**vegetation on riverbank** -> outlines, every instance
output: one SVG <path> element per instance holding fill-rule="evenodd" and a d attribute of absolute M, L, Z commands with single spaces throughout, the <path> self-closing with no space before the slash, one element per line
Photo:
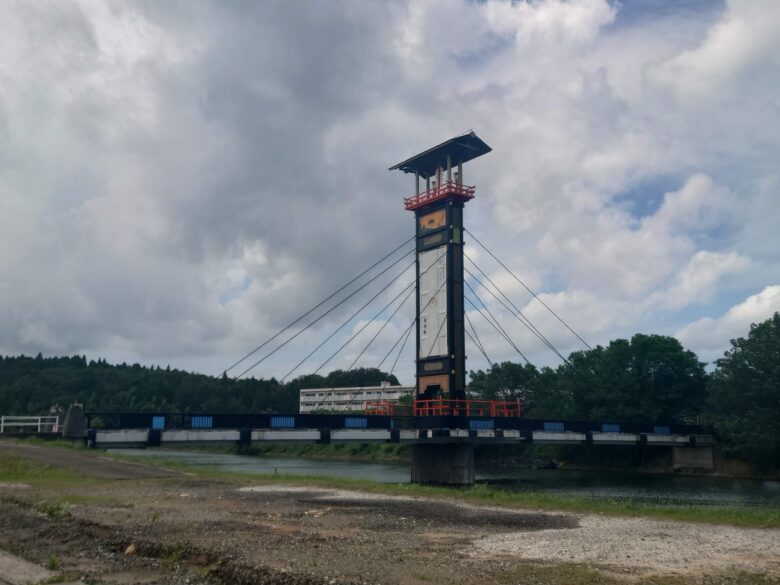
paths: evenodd
<path fill-rule="evenodd" d="M 65 469 L 53 467 L 32 461 L 3 454 L 0 454 L 0 482 L 16 483 L 43 484 L 74 483 L 82 479 L 79 475 Z"/>

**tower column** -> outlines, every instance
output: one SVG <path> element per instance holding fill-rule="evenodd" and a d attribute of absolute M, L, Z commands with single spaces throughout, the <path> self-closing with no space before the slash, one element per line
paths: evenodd
<path fill-rule="evenodd" d="M 415 195 L 405 199 L 405 208 L 415 212 L 417 265 L 417 322 L 416 357 L 417 399 L 442 398 L 452 400 L 463 400 L 466 396 L 466 386 L 464 310 L 463 211 L 465 202 L 474 197 L 474 188 L 462 185 L 463 163 L 490 152 L 491 148 L 473 133 L 469 132 L 423 152 L 391 168 L 415 174 Z M 426 191 L 419 193 L 419 176 L 426 177 Z M 452 181 L 453 161 L 457 161 L 457 185 Z M 430 179 L 433 175 L 436 180 L 432 189 Z M 452 414 L 440 409 L 438 414 Z M 451 404 L 443 408 L 457 408 Z"/>

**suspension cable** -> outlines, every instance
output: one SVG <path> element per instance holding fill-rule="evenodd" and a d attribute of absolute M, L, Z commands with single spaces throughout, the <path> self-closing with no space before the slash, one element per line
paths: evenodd
<path fill-rule="evenodd" d="M 412 282 L 406 287 L 402 291 L 371 319 L 357 332 L 354 334 L 341 346 L 322 364 L 315 370 L 314 374 L 318 373 L 327 363 L 363 331 L 368 325 L 374 321 L 394 302 L 408 289 L 416 283 Z M 334 332 L 322 343 L 310 353 L 289 372 L 282 378 L 282 382 L 294 371 L 330 339 L 365 307 L 365 306 L 354 314 Z M 419 275 L 422 276 L 436 266 L 436 263 L 446 254 L 446 250 L 427 268 Z M 416 262 L 412 262 L 403 272 L 412 266 Z M 395 315 L 400 308 L 400 305 L 391 317 Z M 386 325 L 387 321 L 386 321 L 382 328 Z M 348 372 L 351 368 L 351 366 L 347 370 Z M 369 344 L 373 342 L 373 338 Z M 358 358 L 362 355 L 362 351 Z M 441 285 L 438 290 L 441 290 Z M 411 297 L 411 291 L 409 295 Z M 363 350 L 367 349 L 367 347 Z M 354 365 L 354 361 L 352 365 Z"/>
<path fill-rule="evenodd" d="M 408 340 L 411 334 L 412 327 L 409 327 L 409 329 L 399 351 L 393 364 L 388 375 L 388 379 L 392 375 Z"/>
<path fill-rule="evenodd" d="M 368 321 L 355 333 L 351 336 L 312 373 L 316 374 L 320 371 L 343 349 L 348 345 L 357 337 L 372 323 L 389 307 L 395 302 L 414 285 L 414 281 L 408 285 L 376 314 L 373 318 Z M 412 295 L 408 295 L 407 298 Z M 352 368 L 348 368 L 347 371 Z"/>
<path fill-rule="evenodd" d="M 476 310 L 500 333 L 521 356 L 529 363 L 518 347 L 496 317 L 490 310 L 485 303 L 467 281 L 463 282 L 484 310 L 490 317 L 492 321 L 485 316 L 480 309 L 476 307 L 472 301 L 469 301 Z M 465 291 L 464 293 L 464 299 L 465 297 Z"/>
<path fill-rule="evenodd" d="M 382 326 L 375 336 L 371 340 L 347 369 L 346 372 L 350 371 L 357 361 L 374 341 L 381 331 L 387 324 L 411 295 L 414 290 L 408 296 L 396 309 L 386 322 Z M 358 335 L 384 311 L 380 311 L 380 313 L 365 325 L 345 343 L 330 356 L 314 373 L 318 372 L 337 354 Z M 430 266 L 420 273 L 420 277 L 426 274 L 436 266 L 439 260 L 447 254 L 445 249 Z M 423 308 L 424 311 L 430 304 L 438 293 L 446 284 L 445 280 L 434 293 Z M 399 338 L 377 368 L 378 370 L 397 345 L 400 340 Z M 358 389 L 353 392 L 350 397 L 350 402 L 354 399 L 355 394 L 366 387 L 362 384 Z M 318 404 L 319 405 L 327 398 L 328 394 L 326 394 Z M 331 394 L 335 387 L 331 387 L 330 392 Z M 403 294 L 406 289 L 399 294 Z M 416 283 L 411 283 L 410 286 Z"/>
<path fill-rule="evenodd" d="M 386 260 L 407 244 L 413 240 L 415 236 L 413 236 L 407 240 L 360 273 L 316 305 L 297 318 L 275 334 L 240 359 L 224 370 L 224 374 L 231 370 L 289 329 L 355 282 L 368 272 Z"/>
<path fill-rule="evenodd" d="M 486 280 L 492 284 L 502 297 L 514 308 L 514 312 L 472 273 L 466 268 L 463 269 L 481 286 L 505 307 L 511 313 L 516 317 L 528 328 L 546 345 L 555 352 L 557 351 L 552 344 L 531 321 L 507 296 L 501 289 L 469 256 L 464 254 L 467 259 Z"/>
<path fill-rule="evenodd" d="M 485 374 L 488 375 L 494 371 L 499 379 L 499 382 L 503 384 L 507 393 L 510 389 L 510 385 L 501 370 L 501 364 L 491 362 L 487 354 L 483 349 L 478 347 L 490 365 L 490 370 Z M 477 344 L 471 336 L 467 330 L 465 330 L 466 333 L 475 345 Z M 474 333 L 476 337 L 476 331 L 474 328 Z"/>
<path fill-rule="evenodd" d="M 464 313 L 465 318 L 472 330 L 476 339 L 472 338 L 472 340 L 478 347 L 488 362 L 491 368 L 493 367 L 493 363 L 488 356 L 480 339 L 473 324 L 470 319 L 467 312 Z M 464 330 L 468 335 L 468 332 L 465 328 Z"/>
<path fill-rule="evenodd" d="M 467 329 L 464 329 L 464 332 L 475 345 L 489 363 L 491 368 L 493 367 L 493 364 L 482 347 L 481 348 L 481 344 L 476 341 L 472 336 Z"/>
<path fill-rule="evenodd" d="M 381 333 L 386 326 L 390 323 L 393 318 L 412 295 L 414 292 L 413 288 L 388 318 L 384 322 L 380 328 L 349 366 L 346 371 L 350 371 L 362 356 L 368 349 Z"/>
<path fill-rule="evenodd" d="M 587 342 L 552 309 L 532 290 L 499 259 L 469 230 L 464 228 L 465 231 L 495 260 L 538 301 L 551 313 L 573 334 L 589 349 L 593 349 Z"/>
<path fill-rule="evenodd" d="M 406 303 L 415 291 L 413 287 L 412 289 L 388 318 L 384 322 L 380 328 L 364 347 L 348 367 L 346 371 L 347 372 L 351 371 L 354 366 L 373 343 L 398 312 Z M 354 398 L 357 390 L 350 395 L 350 403 Z M 359 390 L 363 389 L 365 385 L 362 385 Z M 388 375 L 388 379 L 392 373 L 392 370 Z"/>
<path fill-rule="evenodd" d="M 300 335 L 366 287 L 399 263 L 410 254 L 414 253 L 413 249 L 396 260 L 350 294 L 295 334 L 271 351 L 255 362 L 249 367 L 233 378 L 238 379 L 284 347 Z M 415 263 L 413 262 L 409 266 L 402 271 L 401 274 Z"/>
<path fill-rule="evenodd" d="M 315 353 L 329 341 L 355 317 L 380 296 L 386 292 L 386 288 L 382 288 L 363 305 L 356 311 L 352 314 L 305 357 L 294 366 L 282 379 L 283 381 L 291 374 Z M 390 282 L 393 282 L 399 278 L 410 268 L 415 264 L 416 260 L 415 260 L 402 269 L 402 271 L 392 278 Z"/>
<path fill-rule="evenodd" d="M 465 267 L 464 268 L 465 272 L 489 293 L 506 309 L 539 339 L 565 363 L 569 363 L 567 359 L 561 353 L 530 321 L 530 320 L 517 309 L 519 316 L 511 309 L 498 297 Z M 491 282 L 504 297 L 503 292 L 491 281 Z M 469 257 L 469 261 L 476 266 Z M 478 266 L 477 269 L 484 274 Z"/>
<path fill-rule="evenodd" d="M 415 325 L 417 318 L 415 317 L 407 328 L 402 332 L 400 337 L 396 341 L 390 349 L 385 356 L 380 362 L 377 367 L 378 370 L 380 370 L 382 365 L 388 358 L 401 341 L 402 339 L 412 328 Z"/>
<path fill-rule="evenodd" d="M 474 292 L 468 284 L 466 283 L 469 288 L 474 295 L 488 314 L 492 317 L 493 321 L 491 321 L 473 301 L 464 295 L 465 300 L 499 333 L 524 360 L 527 364 L 531 364 L 529 360 L 512 340 L 500 324 L 495 317 L 481 300 Z"/>
<path fill-rule="evenodd" d="M 400 337 L 398 338 L 384 357 L 379 363 L 375 369 L 380 370 L 382 365 L 392 353 L 401 341 L 411 330 L 416 321 L 415 317 L 408 327 L 402 332 Z M 318 409 L 327 398 L 332 394 L 335 387 L 331 387 L 329 391 L 325 393 L 323 397 L 315 406 L 314 410 Z M 361 385 L 358 389 L 359 390 L 365 389 L 365 385 Z"/>

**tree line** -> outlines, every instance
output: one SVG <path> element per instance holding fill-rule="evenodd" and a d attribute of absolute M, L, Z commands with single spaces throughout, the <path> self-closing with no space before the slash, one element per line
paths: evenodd
<path fill-rule="evenodd" d="M 770 319 L 752 326 L 746 337 L 732 340 L 730 348 L 709 374 L 694 352 L 684 348 L 676 338 L 666 336 L 637 334 L 629 340 L 619 339 L 590 350 L 571 353 L 566 363 L 556 368 L 537 368 L 532 365 L 508 362 L 494 364 L 489 369 L 470 372 L 470 389 L 482 398 L 494 400 L 522 400 L 526 417 L 637 422 L 697 423 L 711 426 L 720 437 L 723 454 L 749 462 L 765 470 L 780 469 L 780 313 L 775 313 Z"/>
<path fill-rule="evenodd" d="M 639 334 L 588 350 L 575 352 L 558 368 L 537 368 L 532 365 L 508 362 L 494 364 L 489 369 L 469 372 L 471 394 L 489 400 L 522 400 L 525 417 L 640 422 L 709 424 L 719 433 L 725 453 L 767 469 L 780 469 L 780 313 L 769 319 L 752 326 L 746 337 L 732 340 L 730 349 L 715 364 L 714 370 L 708 373 L 699 358 L 673 337 Z M 0 414 L 45 414 L 53 404 L 83 403 L 89 411 L 217 412 L 297 412 L 300 388 L 376 386 L 383 382 L 398 384 L 396 377 L 374 368 L 333 371 L 326 376 L 305 375 L 283 384 L 274 379 L 233 379 L 136 364 L 109 365 L 105 360 L 89 361 L 83 356 L 46 358 L 39 356 L 0 357 Z"/>
<path fill-rule="evenodd" d="M 360 368 L 348 371 L 334 370 L 326 376 L 305 375 L 283 384 L 274 379 L 250 378 L 235 380 L 225 375 L 217 377 L 183 371 L 176 369 L 123 364 L 111 365 L 104 360 L 88 361 L 84 356 L 62 357 L 44 357 L 40 354 L 35 357 L 22 356 L 0 357 L 0 414 L 29 415 L 46 414 L 54 403 L 65 407 L 74 402 L 82 403 L 88 411 L 171 412 L 213 412 L 228 413 L 251 412 L 297 412 L 300 388 L 360 386 L 376 386 L 383 382 L 399 385 L 397 378 L 374 368 Z"/>

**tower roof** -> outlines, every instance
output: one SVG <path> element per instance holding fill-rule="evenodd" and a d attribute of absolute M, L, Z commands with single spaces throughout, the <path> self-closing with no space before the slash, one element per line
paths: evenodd
<path fill-rule="evenodd" d="M 447 156 L 449 155 L 453 165 L 466 162 L 490 152 L 492 149 L 472 131 L 450 139 L 389 168 L 389 170 L 400 170 L 407 173 L 418 172 L 421 177 L 425 178 L 433 176 L 439 167 L 446 168 L 447 164 Z"/>

